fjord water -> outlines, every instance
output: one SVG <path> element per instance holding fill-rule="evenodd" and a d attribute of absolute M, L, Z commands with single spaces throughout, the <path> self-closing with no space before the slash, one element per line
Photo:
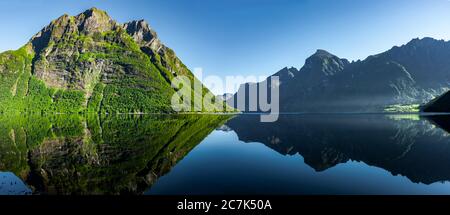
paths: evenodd
<path fill-rule="evenodd" d="M 450 194 L 450 137 L 448 133 L 450 116 L 441 115 L 429 116 L 398 114 L 285 114 L 275 123 L 260 123 L 258 115 L 130 115 L 108 116 L 53 115 L 49 116 L 0 116 L 0 194 L 146 194 L 152 195 L 171 194 Z"/>
<path fill-rule="evenodd" d="M 148 190 L 146 194 L 445 194 L 450 193 L 450 151 L 450 137 L 444 129 L 450 117 L 444 116 L 435 116 L 423 117 L 416 115 L 350 114 L 298 115 L 290 114 L 281 116 L 276 123 L 260 123 L 258 115 L 241 115 L 229 120 L 226 125 L 211 133 L 203 142 L 195 148 L 166 175 L 162 177 Z"/>

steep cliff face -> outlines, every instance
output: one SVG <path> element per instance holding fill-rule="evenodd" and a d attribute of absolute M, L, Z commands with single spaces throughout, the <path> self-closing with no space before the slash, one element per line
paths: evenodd
<path fill-rule="evenodd" d="M 31 39 L 31 43 L 36 55 L 34 62 L 33 74 L 38 78 L 44 81 L 48 87 L 52 87 L 68 89 L 92 89 L 95 84 L 100 78 L 100 74 L 108 63 L 105 59 L 91 59 L 89 53 L 106 52 L 106 45 L 123 42 L 122 36 L 118 25 L 105 13 L 96 9 L 91 9 L 75 17 L 64 15 L 54 21 Z M 111 37 L 106 39 L 103 34 L 109 33 Z M 117 43 L 114 39 L 118 39 Z"/>
<path fill-rule="evenodd" d="M 107 13 L 96 8 L 92 8 L 76 16 L 64 15 L 53 21 L 38 33 L 20 50 L 7 52 L 0 54 L 0 71 L 2 82 L 0 111 L 5 112 L 13 111 L 20 112 L 33 112 L 37 111 L 52 112 L 79 112 L 83 111 L 116 113 L 143 112 L 171 112 L 170 100 L 175 91 L 171 86 L 171 80 L 178 75 L 188 76 L 192 81 L 198 81 L 185 65 L 176 56 L 173 50 L 163 45 L 155 33 L 145 21 L 133 21 L 122 25 L 113 20 Z M 205 89 L 196 96 L 202 96 L 210 91 Z"/>

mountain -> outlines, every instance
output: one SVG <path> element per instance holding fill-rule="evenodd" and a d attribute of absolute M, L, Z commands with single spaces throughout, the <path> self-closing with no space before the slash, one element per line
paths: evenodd
<path fill-rule="evenodd" d="M 426 112 L 443 112 L 447 113 L 450 112 L 450 91 L 448 91 L 442 95 L 438 97 L 437 97 L 421 107 L 421 111 Z"/>
<path fill-rule="evenodd" d="M 0 112 L 91 112 L 114 113 L 147 112 L 172 112 L 171 105 L 171 99 L 176 90 L 170 86 L 172 78 L 182 75 L 186 76 L 191 82 L 199 82 L 189 70 L 176 55 L 174 51 L 162 44 L 154 30 L 143 20 L 121 24 L 115 21 L 104 11 L 92 8 L 76 16 L 63 15 L 52 22 L 31 38 L 29 42 L 17 51 L 8 51 L 0 54 Z M 206 88 L 199 92 L 195 92 L 195 96 L 205 95 L 211 92 Z M 212 106 L 203 106 L 203 110 Z"/>
<path fill-rule="evenodd" d="M 448 84 L 450 80 L 450 42 L 428 38 L 415 39 L 400 47 L 395 47 L 381 54 L 370 56 L 364 60 L 360 60 L 353 62 L 338 57 L 324 50 L 319 50 L 307 59 L 303 67 L 299 70 L 292 68 L 284 68 L 264 81 L 270 83 L 271 77 L 279 75 L 280 111 L 285 112 L 295 112 L 299 111 L 314 112 L 357 111 L 382 111 L 387 106 L 401 104 L 418 104 L 426 102 L 448 90 Z M 245 89 L 245 99 L 248 104 L 248 87 L 250 83 L 242 85 L 234 97 L 236 101 L 238 95 Z M 236 102 L 229 101 L 230 105 L 237 107 Z"/>

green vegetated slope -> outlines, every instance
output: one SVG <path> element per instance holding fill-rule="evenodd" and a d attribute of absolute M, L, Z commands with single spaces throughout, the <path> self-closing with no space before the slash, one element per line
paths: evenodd
<path fill-rule="evenodd" d="M 166 173 L 214 129 L 223 123 L 231 117 L 227 115 L 125 115 L 102 117 L 90 114 L 88 115 L 52 115 L 48 116 L 30 115 L 13 117 L 0 115 L 0 171 L 10 171 L 20 177 L 32 189 L 33 193 L 54 194 L 112 194 L 129 193 L 140 194 L 149 188 L 158 178 Z"/>
<path fill-rule="evenodd" d="M 18 50 L 5 52 L 0 54 L 0 112 L 28 113 L 33 112 L 75 113 L 86 112 L 117 113 L 163 113 L 172 112 L 171 99 L 177 89 L 171 88 L 171 80 L 175 77 L 183 75 L 189 78 L 192 87 L 194 82 L 201 84 L 180 60 L 176 56 L 173 51 L 162 44 L 155 33 L 145 21 L 135 21 L 121 25 L 114 21 L 103 11 L 93 8 L 75 16 L 64 15 L 53 21 L 32 38 L 27 44 Z M 226 104 L 222 104 L 202 106 L 195 110 L 209 110 L 218 111 Z M 205 87 L 200 93 L 192 92 L 199 98 L 211 92 Z"/>

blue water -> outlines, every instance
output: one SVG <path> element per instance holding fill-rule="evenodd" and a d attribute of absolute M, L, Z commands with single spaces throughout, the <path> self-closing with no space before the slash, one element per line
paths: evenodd
<path fill-rule="evenodd" d="M 287 120 L 280 122 L 282 126 L 264 125 L 258 128 L 256 120 L 253 121 L 256 133 L 247 135 L 244 139 L 259 138 L 263 139 L 267 137 L 278 138 L 280 142 L 293 140 L 292 148 L 307 144 L 320 145 L 324 141 L 329 141 L 323 151 L 330 147 L 349 144 L 370 146 L 380 144 L 371 140 L 380 141 L 387 140 L 381 148 L 390 147 L 394 148 L 402 144 L 413 144 L 405 148 L 405 152 L 397 152 L 399 156 L 418 158 L 417 162 L 407 163 L 399 169 L 405 168 L 403 174 L 389 172 L 390 163 L 405 162 L 397 156 L 390 156 L 391 152 L 387 150 L 370 150 L 357 161 L 351 158 L 326 169 L 316 170 L 306 163 L 302 155 L 298 153 L 288 154 L 279 153 L 262 143 L 249 140 L 241 141 L 235 131 L 215 130 L 200 144 L 194 149 L 167 174 L 159 179 L 146 193 L 151 195 L 156 194 L 450 194 L 450 183 L 446 181 L 439 181 L 439 174 L 441 169 L 433 171 L 433 165 L 441 165 L 450 171 L 449 158 L 444 158 L 445 163 L 440 162 L 443 158 L 436 158 L 433 164 L 434 156 L 450 156 L 450 151 L 432 151 L 440 148 L 433 146 L 434 144 L 449 150 L 449 142 L 450 138 L 444 130 L 430 123 L 424 119 L 410 119 L 406 116 L 401 119 L 390 119 L 384 115 L 379 116 L 341 116 L 314 117 L 290 116 L 291 120 Z M 240 122 L 238 118 L 236 123 L 241 123 L 244 130 L 238 129 L 245 134 L 245 128 L 249 129 L 248 121 Z M 305 129 L 301 126 L 306 126 L 312 131 L 303 133 L 295 133 L 296 129 Z M 386 161 L 388 170 L 376 166 L 389 159 L 394 161 Z M 314 134 L 317 125 L 326 132 L 318 132 L 316 138 Z M 333 136 L 355 136 L 358 129 L 360 137 L 353 138 Z M 422 156 L 426 156 L 432 161 L 421 161 Z M 420 179 L 426 176 L 431 175 L 432 179 Z M 408 174 L 416 174 L 411 177 L 415 182 L 408 178 Z M 384 134 L 388 136 L 384 137 L 376 137 Z M 420 149 L 424 145 L 430 148 Z M 416 169 L 415 165 L 424 165 Z M 438 180 L 431 182 L 435 176 Z M 365 159 L 373 165 L 365 163 Z M 419 155 L 415 154 L 421 152 L 425 154 Z M 382 160 L 376 164 L 377 159 Z"/>

